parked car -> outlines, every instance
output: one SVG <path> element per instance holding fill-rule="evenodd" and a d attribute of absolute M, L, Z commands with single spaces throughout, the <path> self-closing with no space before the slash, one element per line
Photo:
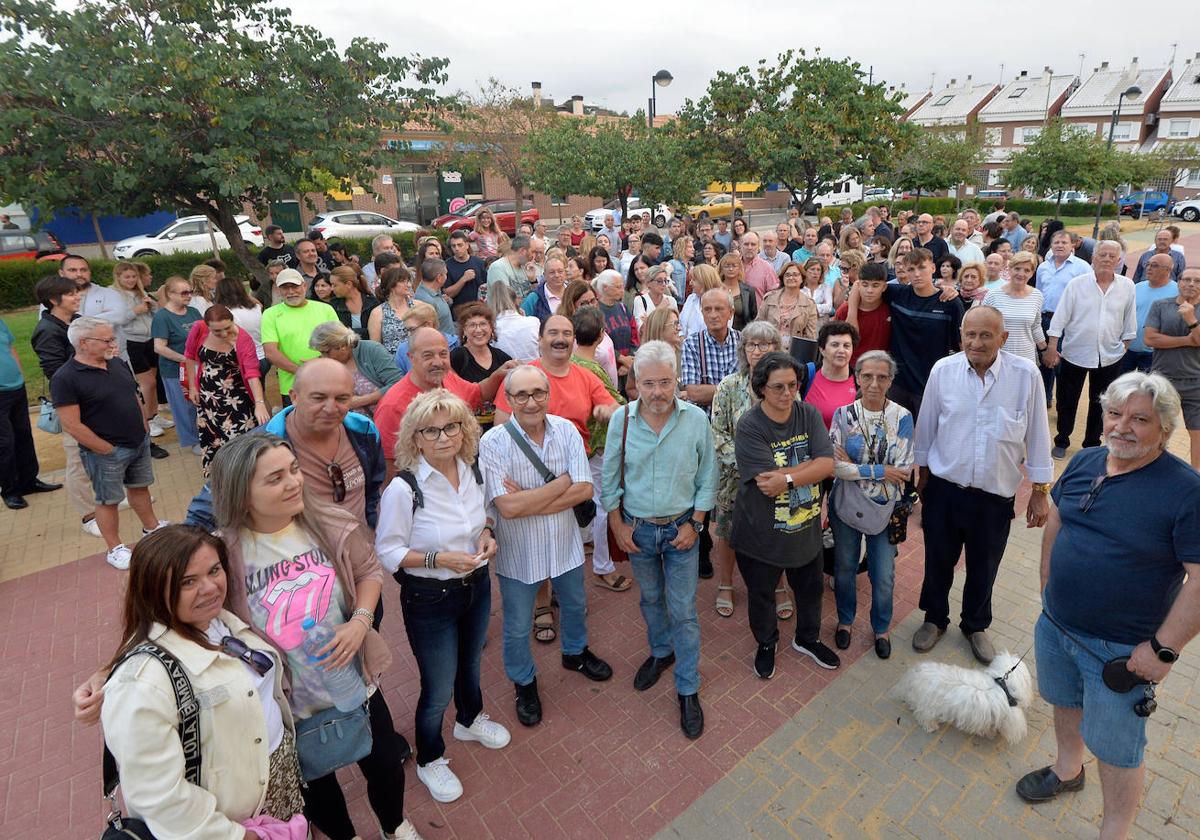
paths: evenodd
<path fill-rule="evenodd" d="M 1118 206 L 1120 215 L 1129 215 L 1136 219 L 1141 217 L 1142 213 L 1154 213 L 1162 210 L 1170 212 L 1172 203 L 1167 192 L 1143 190 L 1132 192 L 1117 199 Z"/>
<path fill-rule="evenodd" d="M 1007 199 L 1009 196 L 1009 191 L 1002 189 L 979 189 L 976 194 L 977 198 L 990 199 Z"/>
<path fill-rule="evenodd" d="M 378 213 L 366 211 L 349 210 L 327 212 L 317 216 L 311 221 L 308 231 L 320 231 L 327 240 L 336 236 L 345 237 L 364 238 L 386 233 L 418 232 L 422 230 L 421 226 L 412 222 L 397 220 Z"/>
<path fill-rule="evenodd" d="M 113 246 L 114 258 L 121 259 L 188 252 L 193 253 L 211 252 L 212 248 L 208 218 L 197 215 L 177 219 L 155 234 L 130 237 L 120 241 Z M 248 216 L 240 215 L 236 217 L 243 239 L 249 244 L 262 247 L 263 239 L 261 227 L 252 223 Z M 228 241 L 223 232 L 213 229 L 218 248 L 229 248 Z"/>
<path fill-rule="evenodd" d="M 1062 192 L 1062 203 L 1089 203 L 1093 200 L 1086 193 L 1075 190 L 1067 190 Z M 1058 193 L 1052 191 L 1045 196 L 1043 200 L 1054 202 L 1058 201 Z"/>
<path fill-rule="evenodd" d="M 1172 210 L 1172 215 L 1176 216 L 1188 222 L 1193 222 L 1200 221 L 1200 199 L 1190 199 L 1176 203 Z"/>
<path fill-rule="evenodd" d="M 713 194 L 703 197 L 699 203 L 688 207 L 686 211 L 691 217 L 700 219 L 726 217 L 730 216 L 732 209 L 732 217 L 739 218 L 744 215 L 744 207 L 740 201 L 733 207 L 731 196 L 727 194 Z"/>
<path fill-rule="evenodd" d="M 888 202 L 894 201 L 898 194 L 890 188 L 873 188 L 865 190 L 863 194 L 863 200 L 869 203 Z"/>
<path fill-rule="evenodd" d="M 604 227 L 603 220 L 606 213 L 613 213 L 615 218 L 620 215 L 620 202 L 616 198 L 605 203 L 603 207 L 598 208 L 588 211 L 584 216 L 584 228 L 594 231 L 599 231 Z M 655 226 L 660 228 L 665 227 L 673 214 L 671 209 L 666 205 L 660 203 L 652 209 L 652 220 Z M 636 214 L 640 215 L 649 208 L 642 207 L 640 199 L 636 197 L 630 197 L 627 201 L 627 209 L 630 215 Z"/>
<path fill-rule="evenodd" d="M 56 249 L 55 244 L 45 232 L 34 233 L 26 230 L 0 230 L 0 260 L 23 259 L 35 259 L 38 251 L 52 251 Z"/>
<path fill-rule="evenodd" d="M 440 216 L 432 221 L 432 225 L 452 232 L 456 230 L 470 230 L 474 228 L 477 214 L 486 207 L 491 210 L 500 229 L 510 236 L 515 235 L 517 226 L 515 219 L 516 211 L 514 200 L 483 200 L 472 202 L 457 212 Z M 529 203 L 525 203 L 520 220 L 532 224 L 540 220 L 540 212 Z"/>

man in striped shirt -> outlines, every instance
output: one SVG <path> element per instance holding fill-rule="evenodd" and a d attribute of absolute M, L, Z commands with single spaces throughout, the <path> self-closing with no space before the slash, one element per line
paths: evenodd
<path fill-rule="evenodd" d="M 494 562 L 503 601 L 503 659 L 507 675 L 515 685 L 517 719 L 527 727 L 540 723 L 542 711 L 529 639 L 533 625 L 535 597 L 543 582 L 550 580 L 560 606 L 562 665 L 566 670 L 579 671 L 594 682 L 611 678 L 611 667 L 588 650 L 583 566 L 584 558 L 580 529 L 572 507 L 593 498 L 592 476 L 582 438 L 571 421 L 547 413 L 552 382 L 540 368 L 525 364 L 510 371 L 503 387 L 512 411 L 512 419 L 487 431 L 479 445 L 487 502 L 498 510 L 496 535 L 499 548 Z M 535 466 L 525 447 L 542 463 Z"/>

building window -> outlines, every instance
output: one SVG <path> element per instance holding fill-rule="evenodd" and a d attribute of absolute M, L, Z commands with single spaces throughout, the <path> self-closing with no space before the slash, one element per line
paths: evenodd
<path fill-rule="evenodd" d="M 483 197 L 483 182 L 482 173 L 477 172 L 475 173 L 463 173 L 462 178 L 462 183 L 465 197 L 469 199 L 477 199 Z"/>
<path fill-rule="evenodd" d="M 556 196 L 552 194 L 550 197 L 550 202 L 552 206 L 564 206 L 570 203 L 567 196 Z"/>
<path fill-rule="evenodd" d="M 1019 87 L 1014 90 L 1009 96 L 1008 98 L 1013 98 L 1011 99 L 1019 98 L 1027 91 L 1027 87 Z"/>
<path fill-rule="evenodd" d="M 1168 136 L 1172 138 L 1185 138 L 1190 135 L 1191 123 L 1191 119 L 1173 119 L 1169 121 Z"/>
<path fill-rule="evenodd" d="M 950 102 L 953 98 L 953 95 L 944 95 L 937 100 L 933 105 L 935 107 L 939 107 L 944 106 Z"/>
<path fill-rule="evenodd" d="M 1024 126 L 1015 130 L 1015 139 L 1018 144 L 1025 144 L 1035 141 L 1041 132 L 1041 126 Z"/>
<path fill-rule="evenodd" d="M 1132 123 L 1123 122 L 1116 125 L 1112 135 L 1113 141 L 1128 141 L 1132 139 Z"/>
<path fill-rule="evenodd" d="M 1187 187 L 1200 187 L 1200 167 L 1189 170 L 1186 182 Z"/>

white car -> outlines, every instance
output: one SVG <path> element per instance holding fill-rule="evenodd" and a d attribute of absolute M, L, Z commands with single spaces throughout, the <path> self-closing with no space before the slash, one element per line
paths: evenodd
<path fill-rule="evenodd" d="M 197 215 L 177 219 L 155 234 L 131 237 L 121 240 L 113 246 L 114 258 L 125 259 L 187 252 L 194 253 L 212 253 L 212 238 L 209 232 L 209 223 L 206 217 Z M 261 227 L 251 222 L 248 216 L 241 215 L 236 217 L 243 239 L 249 244 L 260 247 L 264 244 Z M 230 247 L 227 238 L 221 231 L 214 229 L 217 248 L 224 249 Z"/>
<path fill-rule="evenodd" d="M 608 202 L 602 207 L 588 211 L 584 216 L 584 227 L 593 231 L 600 231 L 604 226 L 604 216 L 609 213 L 614 214 L 614 219 L 619 216 L 620 203 L 616 199 Z M 653 210 L 652 220 L 655 226 L 663 228 L 673 216 L 671 209 L 665 204 L 658 204 Z M 639 198 L 631 197 L 627 201 L 627 207 L 630 215 L 639 215 L 649 208 L 641 207 Z"/>
<path fill-rule="evenodd" d="M 866 190 L 863 195 L 863 201 L 870 203 L 873 202 L 891 202 L 899 198 L 898 194 L 889 188 L 872 188 Z"/>
<path fill-rule="evenodd" d="M 421 232 L 421 226 L 411 222 L 397 220 L 375 212 L 354 210 L 326 212 L 314 218 L 309 226 L 309 232 L 316 230 L 321 232 L 327 240 L 333 237 L 366 238 L 385 233 Z"/>
<path fill-rule="evenodd" d="M 1176 203 L 1172 211 L 1172 215 L 1179 217 L 1185 221 L 1190 222 L 1200 221 L 1200 199 L 1189 199 L 1191 200 L 1180 201 Z"/>

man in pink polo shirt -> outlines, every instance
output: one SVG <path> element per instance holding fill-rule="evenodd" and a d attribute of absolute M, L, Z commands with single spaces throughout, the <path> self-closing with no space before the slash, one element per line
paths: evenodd
<path fill-rule="evenodd" d="M 760 307 L 765 294 L 781 286 L 779 280 L 771 264 L 760 256 L 760 239 L 757 233 L 750 231 L 741 237 L 739 245 L 744 272 L 744 282 L 746 286 L 754 290 Z"/>

